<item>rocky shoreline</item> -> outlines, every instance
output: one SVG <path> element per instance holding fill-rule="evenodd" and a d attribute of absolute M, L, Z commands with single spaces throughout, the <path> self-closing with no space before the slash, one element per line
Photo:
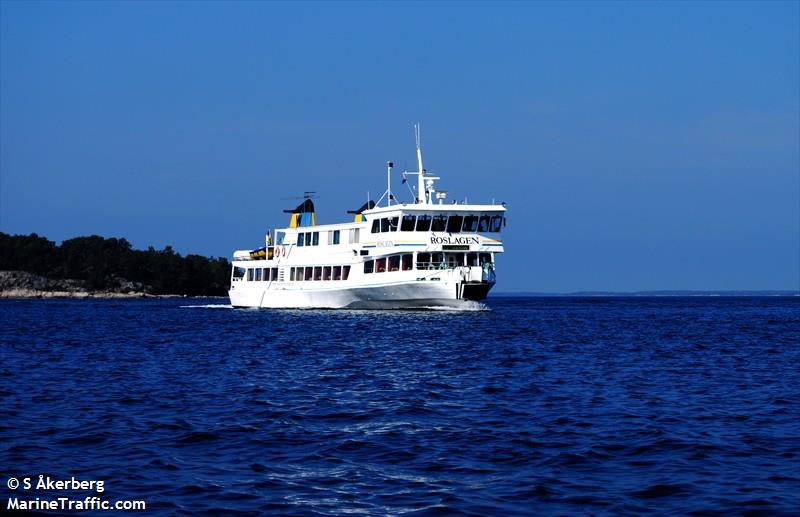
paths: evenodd
<path fill-rule="evenodd" d="M 116 286 L 110 290 L 94 290 L 88 287 L 84 281 L 72 279 L 51 279 L 23 271 L 0 271 L 0 299 L 59 298 L 85 299 L 89 298 L 100 299 L 151 298 L 166 298 L 185 297 L 185 295 L 159 295 L 151 294 L 149 286 L 136 282 L 131 282 L 121 278 L 114 279 Z"/>

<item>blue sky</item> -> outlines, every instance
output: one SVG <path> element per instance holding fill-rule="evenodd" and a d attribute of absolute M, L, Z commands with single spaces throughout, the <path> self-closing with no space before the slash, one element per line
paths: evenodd
<path fill-rule="evenodd" d="M 498 259 L 498 291 L 540 291 L 682 289 L 800 289 L 800 10 L 798 2 L 318 3 L 1 2 L 0 17 L 0 230 L 9 233 L 38 233 L 57 241 L 87 234 L 126 237 L 137 247 L 171 245 L 182 253 L 230 256 L 232 250 L 259 245 L 265 229 L 286 224 L 282 212 L 305 190 L 316 190 L 319 222 L 337 222 L 385 186 L 385 160 L 414 169 L 413 122 L 422 122 L 426 168 L 442 175 L 441 187 L 460 199 L 508 202 L 507 252 Z"/>

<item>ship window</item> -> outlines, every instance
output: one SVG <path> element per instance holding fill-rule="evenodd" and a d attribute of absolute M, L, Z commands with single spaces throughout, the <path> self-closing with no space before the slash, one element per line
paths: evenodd
<path fill-rule="evenodd" d="M 430 264 L 430 260 L 431 258 L 430 253 L 417 253 L 417 269 L 428 269 Z"/>
<path fill-rule="evenodd" d="M 478 255 L 475 253 L 468 253 L 466 257 L 467 257 L 467 266 L 475 266 L 479 265 L 478 262 Z"/>
<path fill-rule="evenodd" d="M 478 222 L 478 216 L 473 215 L 469 215 L 464 217 L 463 225 L 462 230 L 464 232 L 474 232 L 477 230 Z"/>
<path fill-rule="evenodd" d="M 414 231 L 415 224 L 416 220 L 416 215 L 404 215 L 402 219 L 401 226 L 401 231 Z"/>
<path fill-rule="evenodd" d="M 333 231 L 328 231 L 327 234 L 327 244 L 329 245 L 333 244 Z"/>
<path fill-rule="evenodd" d="M 319 245 L 319 232 L 313 232 L 312 235 L 312 245 L 316 246 Z"/>
<path fill-rule="evenodd" d="M 481 232 L 488 232 L 490 227 L 490 222 L 491 218 L 487 215 L 482 215 L 479 220 L 478 231 Z"/>
<path fill-rule="evenodd" d="M 307 232 L 303 235 L 305 235 L 305 246 L 310 246 L 311 244 L 311 232 Z"/>
<path fill-rule="evenodd" d="M 399 271 L 400 267 L 400 255 L 393 255 L 388 257 L 388 270 L 391 271 Z"/>
<path fill-rule="evenodd" d="M 435 252 L 431 254 L 431 263 L 432 269 L 438 269 L 443 268 L 444 264 L 444 257 L 443 253 L 439 252 Z"/>
<path fill-rule="evenodd" d="M 441 232 L 445 231 L 447 219 L 447 215 L 438 215 L 434 217 L 432 223 L 431 231 L 437 232 Z"/>
<path fill-rule="evenodd" d="M 372 224 L 371 233 L 379 233 L 380 231 L 380 221 L 381 220 L 377 219 L 373 220 Z"/>
<path fill-rule="evenodd" d="M 360 239 L 360 231 L 359 227 L 354 229 L 350 229 L 349 232 L 349 243 L 358 243 Z"/>
<path fill-rule="evenodd" d="M 449 218 L 446 231 L 449 233 L 460 232 L 461 230 L 463 218 L 461 215 L 451 215 Z"/>
<path fill-rule="evenodd" d="M 365 256 L 369 255 L 369 250 L 363 250 L 365 249 L 360 250 L 360 256 Z"/>
<path fill-rule="evenodd" d="M 277 268 L 272 268 L 271 271 L 272 271 L 271 278 L 272 281 L 277 281 L 278 279 L 278 273 L 279 269 L 276 267 Z"/>
<path fill-rule="evenodd" d="M 385 272 L 386 270 L 386 260 L 385 258 L 375 259 L 375 272 L 378 273 Z"/>
<path fill-rule="evenodd" d="M 389 231 L 393 231 L 391 232 L 397 231 L 398 225 L 398 217 L 397 216 L 389 218 L 389 227 L 390 225 Z"/>
<path fill-rule="evenodd" d="M 233 272 L 232 274 L 233 278 L 243 278 L 247 269 L 239 267 L 235 267 L 233 268 Z"/>
<path fill-rule="evenodd" d="M 284 243 L 285 236 L 285 232 L 276 232 L 275 235 L 276 236 L 275 241 L 276 245 L 283 245 Z"/>
<path fill-rule="evenodd" d="M 367 274 L 373 273 L 374 267 L 374 262 L 373 260 L 369 260 L 364 262 L 364 273 Z"/>
<path fill-rule="evenodd" d="M 254 273 L 253 268 L 248 268 L 247 271 L 247 281 L 253 281 L 253 277 Z"/>
<path fill-rule="evenodd" d="M 262 269 L 260 268 L 256 268 L 255 271 L 255 276 L 254 280 L 257 281 L 261 281 L 262 279 Z"/>
<path fill-rule="evenodd" d="M 431 219 L 432 219 L 430 215 L 418 215 L 417 220 L 416 231 L 424 231 L 426 232 L 430 230 L 431 224 Z"/>
<path fill-rule="evenodd" d="M 323 269 L 322 280 L 326 281 L 331 280 L 331 266 L 324 266 Z"/>
<path fill-rule="evenodd" d="M 340 244 L 340 230 L 337 230 L 333 231 L 333 244 L 336 245 Z"/>
<path fill-rule="evenodd" d="M 289 277 L 290 281 L 294 281 L 295 279 L 295 269 L 296 268 L 292 267 L 290 269 L 290 275 Z"/>
<path fill-rule="evenodd" d="M 349 276 L 350 266 L 348 265 L 342 267 L 342 280 L 347 280 Z"/>
<path fill-rule="evenodd" d="M 492 261 L 492 257 L 490 253 L 481 253 L 480 256 L 480 261 L 481 265 L 487 263 L 491 263 Z"/>
<path fill-rule="evenodd" d="M 297 246 L 300 247 L 304 246 L 304 237 L 302 233 L 299 233 L 297 236 Z"/>
<path fill-rule="evenodd" d="M 411 270 L 412 268 L 413 258 L 413 254 L 403 254 L 402 257 L 402 270 L 404 271 Z"/>
<path fill-rule="evenodd" d="M 308 281 L 312 280 L 313 272 L 313 268 L 309 266 L 305 268 L 305 272 L 304 281 Z"/>
<path fill-rule="evenodd" d="M 380 229 L 381 233 L 386 233 L 390 231 L 390 223 L 388 218 L 382 218 L 380 221 Z"/>
<path fill-rule="evenodd" d="M 315 267 L 314 268 L 314 273 L 313 280 L 317 281 L 321 280 L 322 272 L 322 268 L 321 266 L 317 266 Z"/>
<path fill-rule="evenodd" d="M 332 272 L 333 276 L 333 280 L 336 281 L 341 279 L 341 266 L 334 266 Z"/>
<path fill-rule="evenodd" d="M 453 268 L 458 266 L 462 266 L 464 263 L 464 253 L 447 253 L 446 257 L 448 268 Z"/>
<path fill-rule="evenodd" d="M 492 217 L 491 224 L 491 232 L 500 232 L 501 230 L 502 220 L 502 216 L 498 215 Z"/>

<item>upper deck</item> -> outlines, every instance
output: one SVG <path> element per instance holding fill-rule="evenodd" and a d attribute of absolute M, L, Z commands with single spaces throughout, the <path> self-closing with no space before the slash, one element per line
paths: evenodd
<path fill-rule="evenodd" d="M 282 228 L 267 236 L 265 247 L 254 251 L 236 251 L 234 260 L 258 259 L 291 256 L 292 260 L 303 260 L 321 252 L 340 256 L 361 257 L 381 253 L 391 253 L 394 248 L 402 247 L 423 251 L 442 251 L 503 252 L 500 233 L 506 222 L 506 204 L 473 204 L 453 202 L 446 203 L 447 193 L 435 189 L 435 181 L 440 178 L 424 170 L 417 127 L 417 154 L 419 169 L 415 172 L 403 172 L 404 184 L 409 176 L 417 175 L 416 191 L 410 188 L 414 202 L 404 203 L 396 201 L 391 189 L 392 162 L 387 162 L 387 188 L 377 203 L 369 201 L 357 211 L 349 212 L 355 215 L 353 222 L 317 225 L 313 204 L 307 192 L 305 201 L 295 209 L 284 211 L 291 214 L 289 227 Z M 384 199 L 385 205 L 379 206 Z"/>

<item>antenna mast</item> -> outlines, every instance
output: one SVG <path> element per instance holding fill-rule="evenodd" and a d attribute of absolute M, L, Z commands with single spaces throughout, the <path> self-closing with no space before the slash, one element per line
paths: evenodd
<path fill-rule="evenodd" d="M 426 204 L 429 202 L 424 183 L 424 173 L 421 149 L 421 132 L 420 123 L 414 124 L 418 164 L 418 189 L 417 194 L 419 203 Z"/>

